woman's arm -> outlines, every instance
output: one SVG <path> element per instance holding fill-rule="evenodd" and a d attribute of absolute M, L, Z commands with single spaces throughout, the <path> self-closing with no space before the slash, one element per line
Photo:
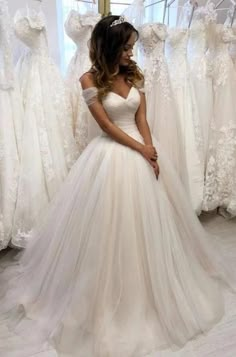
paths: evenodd
<path fill-rule="evenodd" d="M 102 104 L 97 100 L 93 104 L 89 105 L 89 109 L 94 118 L 97 122 L 101 129 L 105 132 L 116 141 L 121 144 L 127 146 L 136 151 L 140 152 L 150 163 L 155 159 L 156 155 L 156 149 L 151 145 L 144 145 L 131 137 L 124 132 L 118 127 L 113 123 L 109 119 L 104 109 Z M 91 73 L 87 73 L 82 76 L 80 80 L 82 88 L 86 89 L 94 87 L 93 77 Z"/>
<path fill-rule="evenodd" d="M 152 139 L 149 126 L 148 123 L 146 119 L 146 101 L 144 93 L 140 92 L 140 99 L 141 97 L 140 105 L 135 117 L 136 123 L 140 133 L 142 136 L 146 145 L 153 145 L 152 143 Z M 157 155 L 154 161 L 152 160 L 151 164 L 154 170 L 156 176 L 158 179 L 159 173 L 159 166 L 157 162 Z"/>
<path fill-rule="evenodd" d="M 142 136 L 146 145 L 152 145 L 152 139 L 149 126 L 147 121 L 146 118 L 146 101 L 145 96 L 141 91 L 140 94 L 140 99 L 141 97 L 140 105 L 135 117 L 136 123 L 140 133 Z"/>

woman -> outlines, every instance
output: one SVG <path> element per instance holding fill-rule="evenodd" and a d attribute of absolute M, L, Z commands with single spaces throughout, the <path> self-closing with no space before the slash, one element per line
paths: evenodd
<path fill-rule="evenodd" d="M 223 315 L 223 303 L 219 284 L 212 276 L 224 279 L 223 267 L 212 247 L 208 248 L 206 235 L 192 211 L 183 189 L 171 165 L 162 150 L 158 146 L 159 165 L 157 161 L 156 142 L 152 140 L 145 115 L 145 97 L 138 89 L 144 77 L 131 59 L 133 46 L 138 37 L 137 31 L 121 17 L 109 16 L 99 21 L 92 34 L 90 49 L 92 69 L 80 78 L 85 98 L 94 117 L 104 132 L 89 144 L 73 168 L 60 193 L 54 201 L 42 225 L 35 234 L 34 238 L 17 264 L 0 274 L 1 292 L 5 290 L 5 297 L 0 300 L 1 317 L 0 322 L 0 349 L 1 355 L 12 357 L 14 348 L 24 356 L 24 352 L 34 352 L 45 342 L 54 346 L 59 356 L 90 357 L 116 357 L 143 356 L 153 350 L 168 347 L 181 347 L 194 336 L 210 328 Z M 217 257 L 218 263 L 212 261 Z"/>

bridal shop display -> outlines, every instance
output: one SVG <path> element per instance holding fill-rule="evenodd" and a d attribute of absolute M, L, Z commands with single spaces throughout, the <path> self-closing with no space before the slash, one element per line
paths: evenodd
<path fill-rule="evenodd" d="M 137 60 L 145 76 L 144 88 L 147 104 L 147 117 L 153 134 L 163 146 L 183 183 L 196 213 L 218 209 L 220 213 L 227 217 L 234 217 L 236 213 L 236 170 L 235 115 L 236 109 L 234 100 L 236 81 L 233 59 L 230 55 L 236 38 L 234 34 L 235 14 L 233 4 L 229 9 L 227 18 L 224 24 L 217 24 L 217 6 L 211 2 L 199 7 L 196 2 L 187 1 L 180 9 L 178 20 L 175 27 L 170 27 L 164 23 L 149 23 L 145 17 L 144 1 L 136 0 L 123 12 L 126 19 L 135 25 L 139 31 L 138 51 Z M 101 17 L 94 2 L 82 4 L 86 7 L 81 13 L 79 1 L 73 1 L 77 4 L 68 14 L 63 25 L 65 33 L 75 44 L 77 49 L 68 66 L 64 80 L 49 54 L 47 35 L 47 17 L 42 10 L 42 2 L 33 1 L 37 6 L 19 9 L 13 18 L 1 15 L 2 51 L 10 54 L 8 62 L 12 65 L 6 65 L 6 59 L 2 61 L 1 70 L 3 78 L 11 76 L 11 85 L 2 85 L 1 93 L 3 118 L 11 117 L 0 133 L 4 147 L 2 151 L 1 192 L 2 197 L 1 210 L 1 250 L 9 244 L 20 248 L 25 246 L 37 221 L 63 182 L 73 164 L 92 139 L 102 132 L 92 117 L 84 101 L 79 80 L 80 76 L 90 68 L 89 51 L 89 41 L 92 29 Z M 13 55 L 12 39 L 13 35 L 29 49 L 19 58 L 15 67 L 10 59 Z M 7 7 L 7 1 L 1 1 L 1 8 Z"/>
<path fill-rule="evenodd" d="M 63 19 L 55 13 L 60 31 L 69 40 L 74 52 L 64 72 L 58 66 L 51 55 L 48 25 L 51 15 L 44 10 L 43 1 L 29 0 L 12 15 L 9 10 L 9 0 L 0 0 L 0 252 L 0 357 L 122 357 L 233 357 L 236 353 L 236 240 L 225 241 L 220 231 L 218 237 L 206 233 L 198 218 L 205 212 L 220 216 L 226 223 L 235 221 L 236 211 L 236 2 L 227 0 L 198 2 L 191 0 L 181 3 L 176 0 L 165 1 L 162 22 L 151 19 L 144 0 L 135 0 L 108 25 L 107 33 L 126 23 L 132 24 L 139 32 L 133 51 L 135 60 L 144 75 L 144 81 L 131 86 L 126 97 L 112 91 L 100 98 L 98 89 L 94 86 L 84 89 L 84 77 L 91 68 L 90 41 L 95 26 L 106 18 L 98 12 L 96 0 L 71 0 Z M 98 102 L 111 122 L 133 139 L 142 144 L 144 140 L 138 127 L 138 113 L 144 94 L 147 117 L 160 168 L 159 179 L 139 152 L 116 141 L 98 126 L 90 111 L 92 105 Z M 174 7 L 178 9 L 175 24 L 170 25 L 169 12 Z M 219 17 L 219 8 L 226 1 L 228 6 L 226 18 Z M 15 45 L 20 44 L 24 50 L 16 54 Z"/>

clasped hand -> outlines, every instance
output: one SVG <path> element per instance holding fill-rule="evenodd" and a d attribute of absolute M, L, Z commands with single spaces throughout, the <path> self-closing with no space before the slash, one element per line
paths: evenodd
<path fill-rule="evenodd" d="M 159 173 L 159 166 L 157 162 L 158 155 L 156 149 L 153 145 L 144 145 L 142 148 L 141 154 L 142 154 L 144 158 L 148 161 L 153 168 L 156 176 L 158 179 Z"/>

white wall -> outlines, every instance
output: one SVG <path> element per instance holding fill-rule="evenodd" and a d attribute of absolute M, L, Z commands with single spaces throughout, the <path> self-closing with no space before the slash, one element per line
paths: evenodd
<path fill-rule="evenodd" d="M 43 0 L 42 3 L 42 8 L 47 20 L 48 36 L 49 46 L 50 52 L 57 64 L 60 66 L 60 47 L 59 49 L 60 44 L 59 37 L 62 30 L 63 32 L 63 26 L 62 19 L 60 19 L 60 16 L 57 16 L 58 10 L 57 5 L 60 6 L 60 1 L 54 0 Z M 8 0 L 9 6 L 9 10 L 12 17 L 13 17 L 17 9 L 24 8 L 28 5 L 31 8 L 38 8 L 40 5 L 38 1 L 34 0 Z M 21 43 L 15 38 L 14 44 L 15 54 L 15 58 L 19 57 L 19 55 L 22 51 L 23 47 Z"/>

